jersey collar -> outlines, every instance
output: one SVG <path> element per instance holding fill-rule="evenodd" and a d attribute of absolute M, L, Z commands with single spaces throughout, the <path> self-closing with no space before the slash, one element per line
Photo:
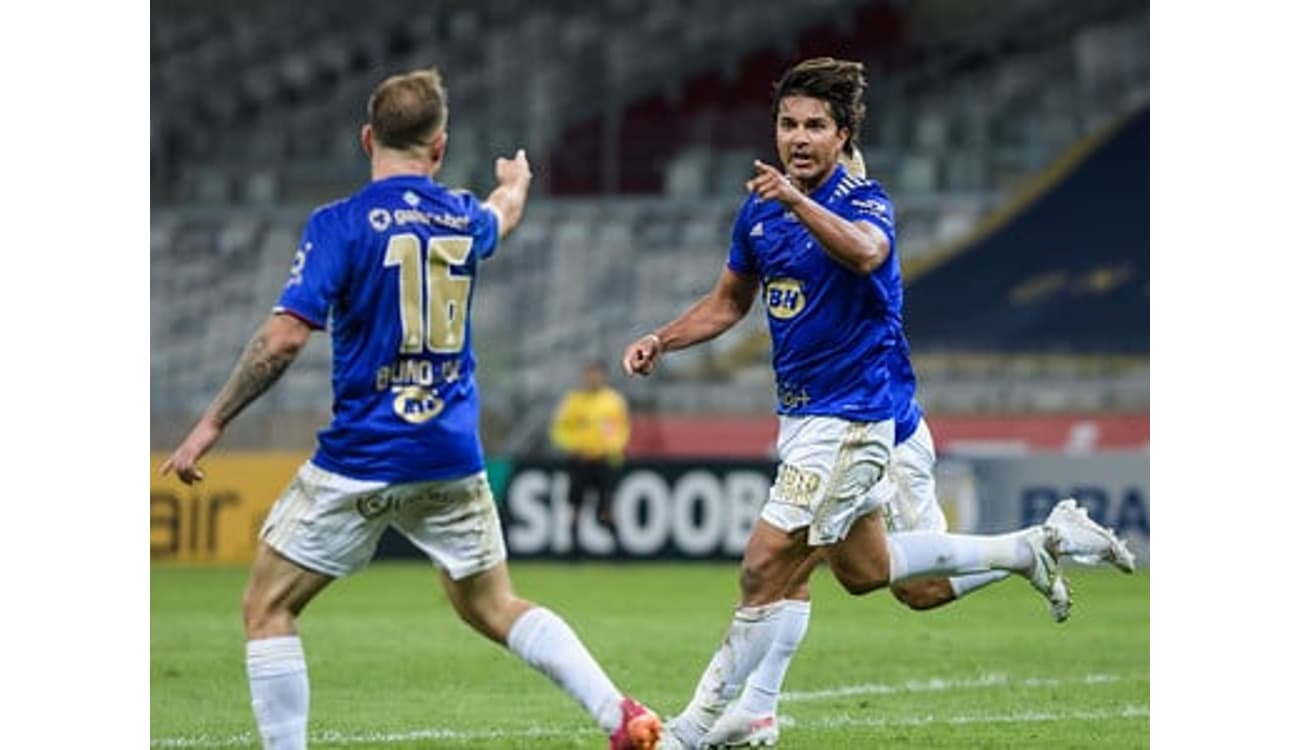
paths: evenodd
<path fill-rule="evenodd" d="M 841 164 L 837 164 L 831 174 L 810 196 L 818 203 L 825 203 L 843 179 L 845 174 L 845 167 Z"/>

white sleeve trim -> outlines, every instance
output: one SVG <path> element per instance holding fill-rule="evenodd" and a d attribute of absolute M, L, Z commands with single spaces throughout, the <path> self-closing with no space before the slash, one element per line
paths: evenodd
<path fill-rule="evenodd" d="M 503 220 L 502 214 L 498 208 L 492 204 L 488 203 L 484 203 L 483 205 L 486 210 L 490 212 L 496 217 L 497 223 L 497 232 L 500 233 Z"/>

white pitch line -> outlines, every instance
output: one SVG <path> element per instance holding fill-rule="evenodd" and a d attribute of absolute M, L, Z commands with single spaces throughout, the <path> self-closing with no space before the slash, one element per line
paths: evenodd
<path fill-rule="evenodd" d="M 918 681 L 914 680 L 892 685 L 886 684 L 866 683 L 814 691 L 783 691 L 780 697 L 781 702 L 796 702 L 829 699 L 862 695 L 878 695 L 908 693 L 937 692 L 959 689 L 974 689 L 996 687 L 1052 687 L 1066 685 L 1090 685 L 1134 680 L 1139 678 L 1126 678 L 1109 674 L 1092 674 L 1070 678 L 1029 678 L 1016 681 L 1002 673 L 991 673 L 974 678 L 957 679 L 935 678 Z"/>
<path fill-rule="evenodd" d="M 1117 711 L 1085 710 L 1062 712 L 1049 712 L 1037 711 L 1006 714 L 989 714 L 936 717 L 932 715 L 911 717 L 881 718 L 854 717 L 846 715 L 811 721 L 796 721 L 782 715 L 781 727 L 818 728 L 865 727 L 881 728 L 912 727 L 935 725 L 961 725 L 1007 723 L 1022 723 L 1068 721 L 1088 721 L 1147 718 L 1150 714 L 1148 705 L 1127 705 Z"/>
<path fill-rule="evenodd" d="M 346 734 L 333 730 L 311 733 L 311 744 L 328 743 L 338 745 L 365 744 L 387 744 L 420 740 L 455 740 L 459 741 L 516 738 L 569 736 L 596 733 L 590 726 L 583 724 L 565 728 L 556 726 L 548 727 L 535 726 L 516 730 L 462 730 L 442 728 L 433 728 L 400 732 L 386 732 Z M 166 738 L 151 740 L 151 747 L 166 748 L 208 748 L 256 746 L 257 740 L 250 732 L 221 738 L 203 735 L 183 738 Z"/>
<path fill-rule="evenodd" d="M 1149 680 L 1146 675 L 1126 677 L 1106 674 L 1092 674 L 1069 678 L 1031 678 L 1012 680 L 1004 674 L 993 673 L 966 679 L 935 678 L 892 685 L 867 683 L 817 691 L 794 691 L 781 693 L 781 702 L 804 702 L 868 694 L 877 695 L 1018 686 L 1033 687 L 1072 685 L 1086 685 Z M 785 715 L 781 715 L 782 726 L 833 728 L 841 726 L 890 727 L 922 726 L 932 724 L 967 724 L 1085 720 L 1146 717 L 1150 714 L 1147 706 L 1126 706 L 1120 711 L 1037 712 L 946 717 L 922 716 L 886 718 L 867 718 L 844 715 L 812 721 L 797 721 Z M 338 745 L 385 744 L 423 740 L 467 741 L 472 740 L 579 736 L 598 733 L 586 723 L 567 726 L 536 726 L 512 730 L 487 730 L 431 728 L 402 732 L 344 733 L 332 730 L 312 733 L 312 742 Z M 152 748 L 215 748 L 256 746 L 257 738 L 251 733 L 246 732 L 222 737 L 209 735 L 151 739 Z"/>

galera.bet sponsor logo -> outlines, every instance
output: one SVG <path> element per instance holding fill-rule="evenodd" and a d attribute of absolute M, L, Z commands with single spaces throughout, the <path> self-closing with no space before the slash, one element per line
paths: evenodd
<path fill-rule="evenodd" d="M 377 206 L 368 213 L 368 222 L 375 232 L 384 232 L 394 225 L 401 227 L 412 224 L 441 226 L 459 231 L 465 230 L 471 221 L 469 217 L 445 212 L 439 213 L 432 213 L 413 208 L 391 210 Z"/>

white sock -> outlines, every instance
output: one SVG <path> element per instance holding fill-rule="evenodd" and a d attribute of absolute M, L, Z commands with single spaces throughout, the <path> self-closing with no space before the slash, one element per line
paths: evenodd
<path fill-rule="evenodd" d="M 953 590 L 955 597 L 960 598 L 988 585 L 1002 581 L 1010 575 L 1009 571 L 998 570 L 953 577 L 948 580 Z"/>
<path fill-rule="evenodd" d="M 574 632 L 563 619 L 544 607 L 534 606 L 518 618 L 509 631 L 507 639 L 508 648 L 531 666 L 544 674 L 563 690 L 580 703 L 607 734 L 615 732 L 622 722 L 621 702 L 623 697 Z"/>
<path fill-rule="evenodd" d="M 943 576 L 958 576 L 992 570 L 1025 571 L 1033 564 L 1033 554 L 1024 537 L 1027 531 L 991 536 L 954 534 L 926 531 L 892 533 L 886 538 L 890 556 L 890 583 L 918 577 Z"/>
<path fill-rule="evenodd" d="M 300 640 L 297 635 L 250 640 L 246 645 L 246 665 L 252 701 L 252 707 L 265 750 L 304 750 L 307 746 L 307 731 L 309 700 L 309 689 L 306 663 Z"/>
<path fill-rule="evenodd" d="M 806 633 L 810 617 L 811 602 L 799 600 L 784 600 L 780 609 L 779 620 L 771 646 L 747 682 L 740 699 L 740 707 L 750 713 L 760 715 L 775 714 L 780 690 L 788 667 Z"/>
<path fill-rule="evenodd" d="M 691 702 L 673 722 L 674 731 L 687 746 L 695 746 L 725 709 L 728 703 L 739 693 L 747 678 L 771 647 L 780 620 L 781 602 L 755 607 L 737 607 L 732 623 L 720 648 L 716 651 L 699 682 Z"/>

